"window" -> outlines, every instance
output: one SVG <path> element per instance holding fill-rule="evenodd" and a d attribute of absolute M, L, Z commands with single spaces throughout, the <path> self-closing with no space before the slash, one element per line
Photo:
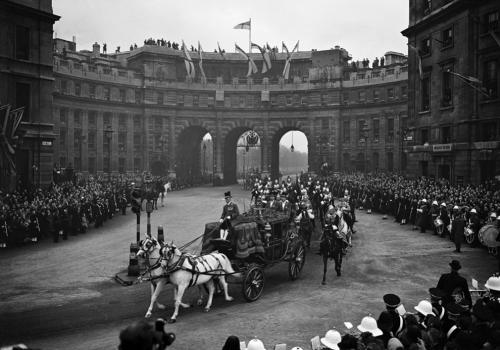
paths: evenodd
<path fill-rule="evenodd" d="M 95 98 L 96 86 L 94 84 L 90 84 L 89 87 L 89 97 L 91 98 Z"/>
<path fill-rule="evenodd" d="M 499 27 L 499 13 L 500 12 L 497 11 L 486 14 L 486 20 L 484 21 L 485 25 L 484 32 L 494 31 L 498 29 Z"/>
<path fill-rule="evenodd" d="M 343 124 L 343 142 L 346 143 L 350 143 L 350 122 L 348 121 L 344 121 Z"/>
<path fill-rule="evenodd" d="M 380 123 L 379 119 L 373 119 L 373 134 L 374 142 L 378 142 L 380 137 Z"/>
<path fill-rule="evenodd" d="M 158 94 L 157 92 L 157 104 L 162 105 L 164 102 L 164 97 L 163 93 L 159 92 Z"/>
<path fill-rule="evenodd" d="M 425 144 L 429 142 L 429 130 L 427 129 L 422 129 L 420 132 L 421 140 L 421 144 Z"/>
<path fill-rule="evenodd" d="M 23 107 L 24 107 L 24 111 L 22 119 L 24 121 L 30 121 L 30 113 L 31 97 L 30 84 L 22 83 L 16 83 L 16 108 Z"/>
<path fill-rule="evenodd" d="M 420 163 L 421 175 L 427 177 L 428 175 L 428 161 L 420 161 Z"/>
<path fill-rule="evenodd" d="M 358 142 L 364 142 L 366 141 L 365 126 L 365 121 L 363 120 L 358 120 Z"/>
<path fill-rule="evenodd" d="M 441 127 L 441 143 L 451 143 L 451 126 Z"/>
<path fill-rule="evenodd" d="M 359 90 L 358 95 L 359 102 L 364 102 L 366 99 L 366 92 L 364 91 L 360 91 Z"/>
<path fill-rule="evenodd" d="M 193 106 L 198 106 L 199 104 L 199 95 L 193 95 Z M 163 97 L 163 94 L 162 95 Z"/>
<path fill-rule="evenodd" d="M 405 98 L 407 97 L 407 88 L 406 86 L 402 86 L 401 89 L 401 96 Z"/>
<path fill-rule="evenodd" d="M 119 152 L 126 152 L 126 145 L 127 133 L 125 132 L 119 132 L 118 135 L 118 148 Z"/>
<path fill-rule="evenodd" d="M 67 84 L 68 85 L 66 80 L 61 80 L 61 93 L 66 94 L 68 89 L 68 88 Z"/>
<path fill-rule="evenodd" d="M 133 119 L 134 129 L 134 130 L 138 130 L 142 129 L 142 119 L 140 115 L 134 115 Z"/>
<path fill-rule="evenodd" d="M 127 115 L 122 113 L 120 114 L 119 115 L 119 128 L 124 129 L 126 129 L 127 125 Z"/>
<path fill-rule="evenodd" d="M 394 142 L 394 119 L 392 118 L 388 118 L 387 121 L 387 142 Z"/>
<path fill-rule="evenodd" d="M 481 141 L 495 141 L 496 139 L 496 123 L 494 122 L 486 122 L 488 123 L 483 123 L 481 126 Z"/>
<path fill-rule="evenodd" d="M 140 90 L 136 90 L 135 93 L 135 101 L 138 105 L 139 104 L 142 102 L 142 94 Z M 181 98 L 183 98 L 183 95 L 180 95 Z M 182 102 L 183 104 L 183 99 Z"/>
<path fill-rule="evenodd" d="M 96 132 L 94 131 L 89 131 L 88 134 L 88 148 L 92 150 L 95 150 L 96 146 Z"/>
<path fill-rule="evenodd" d="M 141 158 L 134 158 L 134 170 L 137 172 L 139 172 L 143 170 L 142 167 Z"/>
<path fill-rule="evenodd" d="M 119 91 L 120 99 L 121 102 L 126 102 L 126 91 L 124 89 L 120 89 Z"/>
<path fill-rule="evenodd" d="M 349 102 L 349 94 L 347 93 L 343 93 L 343 102 L 346 106 Z"/>
<path fill-rule="evenodd" d="M 77 109 L 77 110 L 74 111 L 74 122 L 75 126 L 81 126 L 81 111 Z"/>
<path fill-rule="evenodd" d="M 425 76 L 421 81 L 421 111 L 429 111 L 430 109 L 430 76 Z"/>
<path fill-rule="evenodd" d="M 377 171 L 379 167 L 379 154 L 376 152 L 374 152 L 372 158 L 372 162 L 373 170 Z"/>
<path fill-rule="evenodd" d="M 74 147 L 75 151 L 79 152 L 81 151 L 82 139 L 82 133 L 81 129 L 74 129 L 73 134 L 73 139 Z"/>
<path fill-rule="evenodd" d="M 60 137 L 59 141 L 60 149 L 63 150 L 66 146 L 67 129 L 65 128 L 60 128 Z"/>
<path fill-rule="evenodd" d="M 112 120 L 111 122 L 112 114 L 109 112 L 105 112 L 103 116 L 103 124 L 105 129 L 111 127 L 111 126 Z"/>
<path fill-rule="evenodd" d="M 394 88 L 389 88 L 388 87 L 387 92 L 388 99 L 393 99 L 394 97 Z"/>
<path fill-rule="evenodd" d="M 419 53 L 419 55 L 423 56 L 430 55 L 431 53 L 431 40 L 430 38 L 426 38 L 421 41 L 421 43 Z"/>
<path fill-rule="evenodd" d="M 142 148 L 142 137 L 140 133 L 134 133 L 133 139 L 134 147 L 134 152 L 141 152 Z"/>
<path fill-rule="evenodd" d="M 488 98 L 498 98 L 498 61 L 494 60 L 489 61 L 485 62 L 484 68 L 483 79 L 483 84 L 489 96 Z"/>
<path fill-rule="evenodd" d="M 75 82 L 75 96 L 81 96 L 81 84 L 77 82 Z"/>
<path fill-rule="evenodd" d="M 452 46 L 453 44 L 453 26 L 442 31 L 442 48 L 446 48 Z"/>
<path fill-rule="evenodd" d="M 160 131 L 163 127 L 163 118 L 160 116 L 155 116 L 154 119 L 154 127 L 156 131 Z"/>
<path fill-rule="evenodd" d="M 104 100 L 108 100 L 109 102 L 110 98 L 110 88 L 108 87 L 104 87 L 103 90 L 103 96 Z"/>
<path fill-rule="evenodd" d="M 60 111 L 60 124 L 65 125 L 67 122 L 67 109 L 63 108 L 61 108 Z"/>
<path fill-rule="evenodd" d="M 388 152 L 387 155 L 387 171 L 392 172 L 394 167 L 394 157 L 392 152 Z"/>
<path fill-rule="evenodd" d="M 376 101 L 379 99 L 379 91 L 378 89 L 374 89 L 373 92 L 373 100 Z"/>
<path fill-rule="evenodd" d="M 88 120 L 89 128 L 95 128 L 96 126 L 97 112 L 95 111 L 89 111 L 88 114 Z"/>
<path fill-rule="evenodd" d="M 442 81 L 441 102 L 441 106 L 443 107 L 447 107 L 452 105 L 452 78 L 453 80 L 452 74 L 448 73 L 453 71 L 453 66 L 448 65 L 443 67 L 442 76 Z"/>
<path fill-rule="evenodd" d="M 17 25 L 16 28 L 15 50 L 16 54 L 16 59 L 29 60 L 30 58 L 30 29 L 26 27 Z"/>

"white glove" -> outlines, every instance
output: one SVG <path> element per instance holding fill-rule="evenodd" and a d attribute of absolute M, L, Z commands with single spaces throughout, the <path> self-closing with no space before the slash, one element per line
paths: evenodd
<path fill-rule="evenodd" d="M 222 223 L 223 221 L 223 219 L 221 219 L 220 218 L 219 223 Z"/>
<path fill-rule="evenodd" d="M 231 218 L 231 216 L 227 216 L 226 219 L 230 220 Z"/>

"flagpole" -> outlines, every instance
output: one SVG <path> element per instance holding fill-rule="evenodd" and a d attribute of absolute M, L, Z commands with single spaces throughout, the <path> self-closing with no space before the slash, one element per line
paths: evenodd
<path fill-rule="evenodd" d="M 250 25 L 249 32 L 249 53 L 253 52 L 250 50 L 252 50 L 251 45 L 251 32 L 252 28 L 251 21 L 251 17 L 249 20 Z"/>

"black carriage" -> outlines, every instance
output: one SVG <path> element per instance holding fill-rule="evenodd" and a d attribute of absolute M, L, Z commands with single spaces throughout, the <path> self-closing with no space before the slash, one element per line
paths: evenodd
<path fill-rule="evenodd" d="M 232 229 L 227 240 L 219 240 L 219 223 L 215 222 L 206 224 L 203 239 L 202 255 L 216 250 L 228 256 L 236 272 L 241 273 L 242 292 L 244 297 L 247 301 L 255 301 L 261 296 L 265 281 L 264 269 L 280 262 L 288 262 L 288 272 L 291 280 L 296 280 L 299 276 L 305 262 L 306 252 L 304 241 L 299 235 L 294 222 L 290 222 L 290 216 L 282 212 L 257 208 L 250 212 L 240 215 L 232 224 Z"/>

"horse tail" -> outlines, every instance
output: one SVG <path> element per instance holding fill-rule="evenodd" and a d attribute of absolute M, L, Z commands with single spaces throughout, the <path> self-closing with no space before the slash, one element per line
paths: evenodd
<path fill-rule="evenodd" d="M 228 257 L 224 254 L 220 253 L 221 257 L 223 261 L 222 266 L 225 272 L 228 274 L 238 278 L 242 277 L 242 274 L 238 272 L 235 272 L 235 271 L 232 266 L 231 262 Z"/>

